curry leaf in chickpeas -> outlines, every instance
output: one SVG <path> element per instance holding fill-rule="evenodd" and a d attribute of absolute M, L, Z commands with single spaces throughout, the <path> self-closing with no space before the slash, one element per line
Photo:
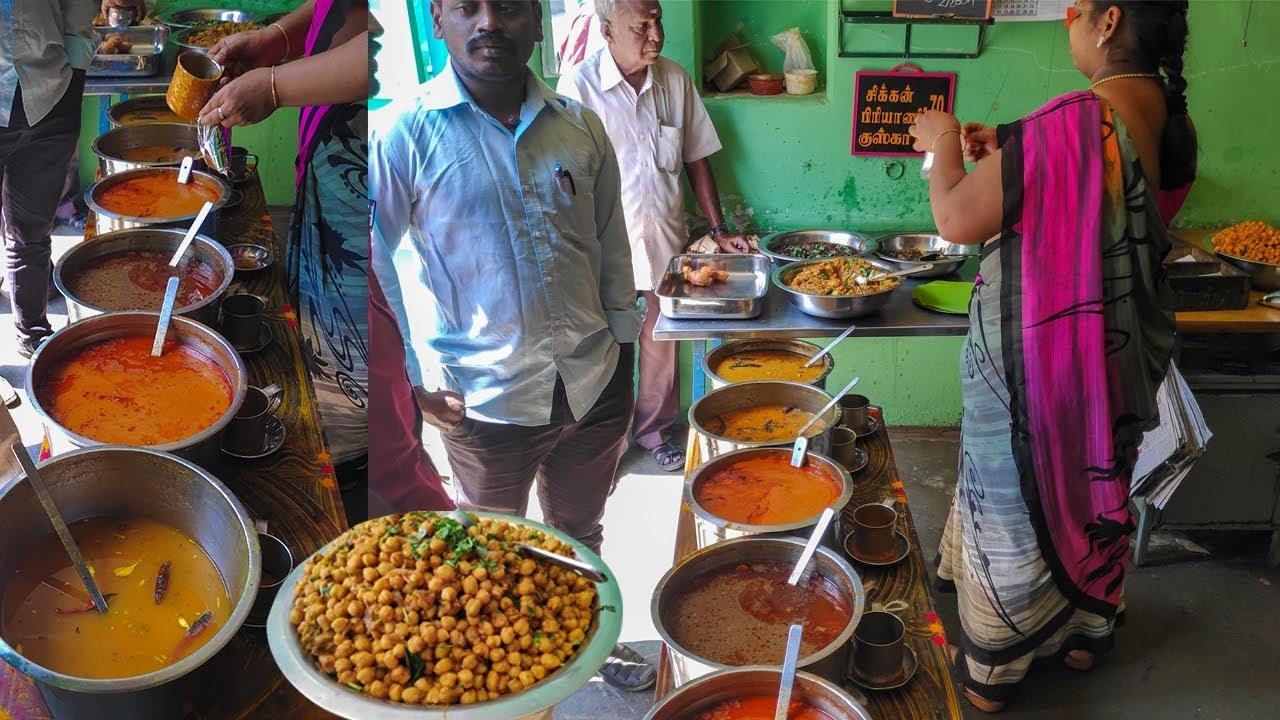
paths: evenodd
<path fill-rule="evenodd" d="M 303 646 L 324 673 L 357 692 L 406 704 L 439 705 L 479 703 L 531 687 L 570 661 L 591 628 L 598 600 L 594 584 L 577 574 L 517 554 L 510 544 L 519 542 L 570 555 L 572 548 L 531 528 L 483 517 L 470 529 L 451 518 L 432 512 L 416 512 L 374 519 L 355 526 L 306 562 L 302 581 L 298 583 L 289 618 Z"/>

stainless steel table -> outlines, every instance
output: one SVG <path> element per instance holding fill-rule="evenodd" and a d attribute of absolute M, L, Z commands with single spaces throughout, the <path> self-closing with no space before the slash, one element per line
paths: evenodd
<path fill-rule="evenodd" d="M 889 301 L 882 310 L 867 316 L 846 320 L 830 320 L 805 314 L 794 305 L 784 291 L 771 284 L 761 315 L 754 319 L 738 320 L 673 320 L 664 316 L 656 324 L 653 335 L 656 340 L 691 340 L 761 338 L 786 339 L 824 337 L 834 337 L 842 332 L 851 324 L 857 324 L 857 329 L 852 337 L 947 336 L 962 336 L 968 331 L 968 316 L 946 314 L 923 309 L 912 301 L 911 294 L 915 287 L 925 281 L 904 279 L 902 286 L 891 293 Z M 954 276 L 944 279 L 960 279 Z"/>
<path fill-rule="evenodd" d="M 786 339 L 836 337 L 852 324 L 858 325 L 850 339 L 862 337 L 943 336 L 964 336 L 969 328 L 967 315 L 945 314 L 924 309 L 914 303 L 911 297 L 914 288 L 927 280 L 904 279 L 902 286 L 892 292 L 888 303 L 880 311 L 864 317 L 845 320 L 831 320 L 811 316 L 800 311 L 783 290 L 771 285 L 760 317 L 744 320 L 673 320 L 664 316 L 657 321 L 653 333 L 655 340 L 693 341 L 693 399 L 699 399 L 705 393 L 705 376 L 701 371 L 702 358 L 723 339 L 766 338 Z M 959 273 L 942 279 L 972 281 L 978 264 L 971 260 Z"/>
<path fill-rule="evenodd" d="M 98 134 L 101 135 L 111 129 L 107 116 L 107 110 L 113 103 L 113 96 L 120 96 L 121 100 L 133 95 L 163 94 L 167 91 L 172 75 L 172 61 L 166 58 L 166 64 L 162 72 L 150 77 L 95 77 L 86 79 L 84 95 L 99 97 L 99 111 Z"/>

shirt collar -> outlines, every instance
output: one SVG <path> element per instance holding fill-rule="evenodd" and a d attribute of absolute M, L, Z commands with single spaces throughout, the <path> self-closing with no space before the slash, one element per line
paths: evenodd
<path fill-rule="evenodd" d="M 601 55 L 599 66 L 600 81 L 602 90 L 608 90 L 625 81 L 622 72 L 607 47 L 600 51 Z M 637 95 L 644 92 L 652 83 L 661 88 L 665 88 L 656 71 L 658 62 L 648 68 L 646 78 Z"/>
<path fill-rule="evenodd" d="M 426 83 L 426 91 L 422 101 L 424 110 L 441 110 L 467 104 L 480 111 L 481 110 L 470 95 L 452 67 L 452 62 L 448 61 L 442 71 L 434 78 Z M 521 107 L 521 126 L 527 125 L 545 106 L 580 125 L 565 109 L 566 101 L 558 96 L 547 84 L 538 79 L 531 70 L 526 69 L 526 98 Z"/>

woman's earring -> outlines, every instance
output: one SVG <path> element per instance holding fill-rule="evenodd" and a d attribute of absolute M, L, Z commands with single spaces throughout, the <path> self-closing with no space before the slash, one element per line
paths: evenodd
<path fill-rule="evenodd" d="M 1100 35 L 1095 46 L 1100 49 L 1103 45 L 1105 41 L 1105 37 Z"/>

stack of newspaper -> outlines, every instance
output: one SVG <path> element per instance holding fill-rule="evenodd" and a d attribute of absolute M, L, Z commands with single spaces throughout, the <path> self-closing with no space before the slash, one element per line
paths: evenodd
<path fill-rule="evenodd" d="M 1174 492 L 1204 451 L 1208 441 L 1212 436 L 1191 390 L 1175 366 L 1171 363 L 1168 373 L 1158 392 L 1160 425 L 1145 434 L 1133 474 L 1130 496 L 1141 496 L 1151 505 L 1162 510 Z"/>

